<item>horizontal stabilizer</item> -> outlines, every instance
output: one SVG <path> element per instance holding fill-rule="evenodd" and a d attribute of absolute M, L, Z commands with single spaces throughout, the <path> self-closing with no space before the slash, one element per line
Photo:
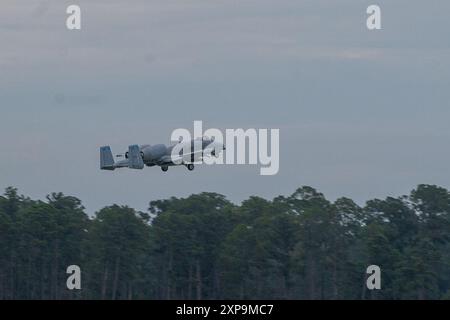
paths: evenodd
<path fill-rule="evenodd" d="M 128 163 L 129 168 L 134 169 L 143 169 L 144 167 L 144 163 L 141 154 L 140 149 L 138 145 L 131 145 L 130 144 L 128 153 L 129 165 Z"/>

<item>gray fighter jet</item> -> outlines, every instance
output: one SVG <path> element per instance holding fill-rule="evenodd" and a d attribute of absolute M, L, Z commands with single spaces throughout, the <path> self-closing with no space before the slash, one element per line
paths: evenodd
<path fill-rule="evenodd" d="M 169 166 L 184 165 L 190 171 L 194 170 L 194 164 L 202 160 L 204 156 L 219 156 L 219 152 L 226 149 L 222 143 L 206 137 L 201 138 L 184 142 L 180 140 L 176 145 L 167 146 L 163 144 L 149 145 L 130 145 L 127 152 L 123 153 L 115 156 L 126 158 L 115 162 L 111 150 L 110 146 L 104 146 L 100 148 L 100 168 L 103 170 L 114 170 L 118 168 L 143 169 L 145 165 L 149 167 L 156 166 L 160 166 L 163 172 L 167 171 Z"/>

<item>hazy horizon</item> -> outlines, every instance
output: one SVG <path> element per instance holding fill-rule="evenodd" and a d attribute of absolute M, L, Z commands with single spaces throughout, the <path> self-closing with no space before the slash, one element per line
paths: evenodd
<path fill-rule="evenodd" d="M 0 6 L 0 96 L 2 114 L 0 118 L 0 190 L 12 185 L 26 196 L 42 199 L 51 192 L 60 192 L 80 198 L 89 213 L 115 203 L 146 211 L 150 200 L 187 196 L 204 191 L 221 193 L 236 204 L 254 194 L 270 200 L 279 195 L 289 195 L 302 185 L 312 186 L 332 200 L 345 195 L 362 204 L 368 199 L 407 194 L 420 183 L 434 184 L 450 188 L 450 125 L 450 89 L 450 44 L 448 40 L 448 2 L 396 1 L 376 1 L 382 10 L 382 30 L 368 31 L 365 24 L 367 7 L 373 1 L 293 1 L 283 0 L 213 1 L 135 1 L 113 0 L 107 1 L 5 0 Z M 259 166 L 198 166 L 191 173 L 183 167 L 173 167 L 165 174 L 157 167 L 134 170 L 100 171 L 99 166 L 99 146 L 110 145 L 114 154 L 121 153 L 131 144 L 168 143 L 172 131 L 177 128 L 193 129 L 193 120 L 202 120 L 205 128 L 280 128 L 280 172 L 274 176 L 259 176 Z M 82 30 L 70 31 L 65 28 L 66 7 L 77 3 L 82 9 Z"/>

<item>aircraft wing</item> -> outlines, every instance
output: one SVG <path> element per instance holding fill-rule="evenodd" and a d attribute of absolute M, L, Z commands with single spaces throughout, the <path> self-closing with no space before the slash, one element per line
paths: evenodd
<path fill-rule="evenodd" d="M 199 150 L 194 152 L 186 153 L 182 154 L 184 155 L 173 154 L 175 155 L 166 155 L 162 157 L 158 160 L 158 165 L 171 164 L 176 164 L 193 163 L 199 161 L 201 161 L 203 157 L 203 150 Z"/>

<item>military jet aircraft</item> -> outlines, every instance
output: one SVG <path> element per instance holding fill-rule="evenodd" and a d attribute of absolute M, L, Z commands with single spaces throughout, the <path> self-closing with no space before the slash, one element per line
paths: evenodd
<path fill-rule="evenodd" d="M 110 146 L 106 146 L 100 147 L 100 168 L 103 170 L 114 170 L 118 168 L 143 169 L 145 165 L 149 167 L 156 166 L 160 166 L 162 171 L 166 172 L 170 166 L 183 165 L 190 171 L 194 170 L 194 163 L 202 160 L 204 156 L 212 155 L 217 157 L 222 150 L 225 150 L 225 146 L 220 142 L 207 137 L 197 139 L 184 142 L 180 140 L 179 142 L 171 146 L 167 146 L 163 144 L 149 145 L 130 145 L 127 152 L 115 156 L 118 157 L 125 157 L 115 163 Z"/>

